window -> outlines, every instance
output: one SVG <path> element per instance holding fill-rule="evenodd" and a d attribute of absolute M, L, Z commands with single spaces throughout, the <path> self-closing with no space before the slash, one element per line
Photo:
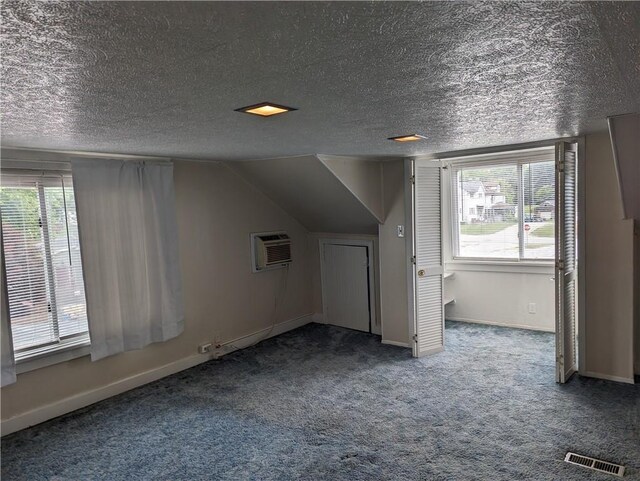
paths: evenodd
<path fill-rule="evenodd" d="M 519 260 L 552 260 L 555 256 L 555 170 L 554 149 L 551 147 L 499 154 L 477 156 L 473 159 L 457 159 L 452 163 L 453 223 L 454 256 L 457 258 Z M 477 200 L 476 194 L 482 192 L 481 200 Z"/>
<path fill-rule="evenodd" d="M 3 172 L 1 181 L 0 206 L 9 309 L 16 362 L 46 355 L 56 351 L 88 344 L 89 339 L 85 297 L 74 195 L 70 177 L 57 175 L 16 175 Z"/>

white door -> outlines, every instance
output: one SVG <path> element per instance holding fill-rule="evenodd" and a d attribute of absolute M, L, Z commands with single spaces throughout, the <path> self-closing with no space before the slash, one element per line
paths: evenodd
<path fill-rule="evenodd" d="M 419 357 L 444 350 L 443 267 L 441 193 L 442 168 L 440 162 L 415 160 L 414 165 L 413 210 L 414 252 L 415 260 L 414 272 L 415 276 L 414 287 L 415 311 L 413 355 Z"/>
<path fill-rule="evenodd" d="M 370 327 L 368 265 L 368 248 L 364 246 L 359 246 L 335 244 L 323 244 L 323 297 L 325 320 L 329 324 L 362 331 L 370 332 Z"/>
<path fill-rule="evenodd" d="M 556 145 L 556 197 L 555 201 L 556 221 L 556 253 L 555 276 L 556 300 L 556 381 L 560 383 L 566 382 L 577 369 L 576 356 L 576 287 L 577 281 L 576 258 L 576 208 L 577 158 L 576 145 L 559 141 Z"/>

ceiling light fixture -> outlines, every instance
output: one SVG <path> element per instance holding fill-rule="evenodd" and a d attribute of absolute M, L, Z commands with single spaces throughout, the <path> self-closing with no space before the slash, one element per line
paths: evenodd
<path fill-rule="evenodd" d="M 294 108 L 276 104 L 269 102 L 264 102 L 237 109 L 235 111 L 266 117 L 272 116 L 288 112 L 298 110 Z"/>
<path fill-rule="evenodd" d="M 408 134 L 410 135 L 405 135 L 393 137 L 388 138 L 388 140 L 392 140 L 398 142 L 406 142 L 417 141 L 425 139 L 427 137 L 417 134 Z"/>

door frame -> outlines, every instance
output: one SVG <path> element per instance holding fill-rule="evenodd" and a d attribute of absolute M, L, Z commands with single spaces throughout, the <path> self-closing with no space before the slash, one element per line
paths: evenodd
<path fill-rule="evenodd" d="M 578 374 L 585 374 L 586 319 L 585 304 L 586 287 L 585 278 L 586 214 L 585 189 L 586 185 L 585 170 L 585 136 L 572 136 L 525 143 L 494 146 L 429 154 L 404 158 L 405 213 L 407 262 L 409 340 L 411 343 L 415 324 L 415 286 L 414 272 L 415 268 L 411 260 L 415 252 L 413 228 L 412 224 L 414 212 L 413 199 L 413 188 L 412 181 L 414 160 L 436 160 L 445 161 L 450 158 L 482 154 L 503 152 L 549 146 L 553 146 L 560 141 L 568 142 L 577 144 L 577 191 L 576 195 L 578 220 L 577 239 L 578 250 L 577 261 L 578 276 L 577 301 L 578 351 L 577 361 L 578 365 Z"/>
<path fill-rule="evenodd" d="M 341 245 L 361 247 L 366 247 L 368 254 L 368 264 L 367 268 L 368 276 L 369 305 L 370 321 L 370 331 L 372 334 L 381 335 L 381 328 L 376 308 L 376 282 L 374 265 L 377 261 L 374 248 L 374 241 L 365 239 L 319 238 L 319 244 L 320 268 L 323 317 L 324 322 L 327 322 L 325 315 L 327 303 L 325 293 L 325 283 L 324 246 L 328 244 L 333 245 Z"/>
<path fill-rule="evenodd" d="M 413 350 L 415 343 L 416 310 L 415 301 L 416 284 L 415 279 L 415 247 L 414 224 L 414 185 L 413 181 L 414 177 L 414 158 L 405 158 L 404 163 L 405 223 L 405 235 L 406 237 L 405 246 L 407 257 L 407 275 L 408 327 L 408 337 L 407 342 L 409 347 Z"/>

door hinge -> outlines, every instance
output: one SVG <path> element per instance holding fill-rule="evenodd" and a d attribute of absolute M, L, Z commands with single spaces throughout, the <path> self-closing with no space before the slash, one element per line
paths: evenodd
<path fill-rule="evenodd" d="M 415 175 L 411 175 L 409 178 L 409 182 L 412 184 L 415 184 Z"/>
<path fill-rule="evenodd" d="M 565 163 L 564 160 L 559 160 L 561 161 L 557 162 L 557 171 L 560 172 L 564 172 Z"/>
<path fill-rule="evenodd" d="M 556 269 L 560 270 L 564 270 L 564 260 L 560 260 L 556 261 Z"/>
<path fill-rule="evenodd" d="M 418 338 L 417 334 L 414 334 L 412 337 L 413 341 L 416 343 L 418 342 Z"/>
<path fill-rule="evenodd" d="M 413 255 L 410 259 L 410 263 L 413 265 L 417 264 L 416 263 L 416 257 L 414 256 Z"/>

